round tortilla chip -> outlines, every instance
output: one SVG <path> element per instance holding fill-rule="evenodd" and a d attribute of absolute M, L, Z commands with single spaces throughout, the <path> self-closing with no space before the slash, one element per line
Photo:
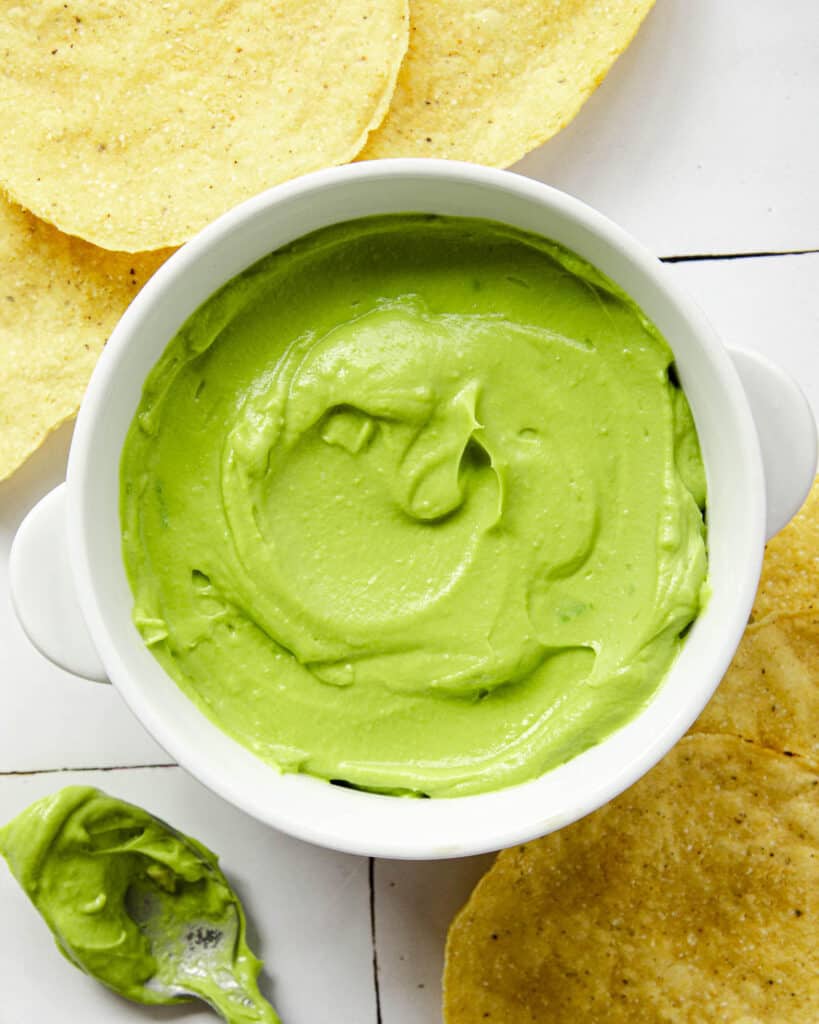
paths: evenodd
<path fill-rule="evenodd" d="M 500 166 L 510 165 L 569 123 L 633 37 L 655 0 L 497 0 L 490 5 L 482 0 L 412 0 L 410 43 L 387 117 L 359 155 L 359 159 L 405 156 L 443 157 Z"/>
<path fill-rule="evenodd" d="M 819 477 L 817 477 L 807 500 L 792 521 L 767 543 L 761 577 L 751 618 L 754 622 L 774 613 L 813 610 L 819 612 Z"/>
<path fill-rule="evenodd" d="M 137 291 L 173 250 L 134 255 L 107 251 L 63 234 L 7 200 L 0 192 L 0 481 L 10 475 L 42 442 L 48 434 L 76 412 L 98 356 L 111 331 Z"/>
<path fill-rule="evenodd" d="M 718 733 L 738 736 L 774 750 L 806 758 L 814 768 L 819 769 L 819 611 L 776 615 L 748 627 L 733 662 L 711 701 L 691 729 L 691 733 Z"/>
<path fill-rule="evenodd" d="M 819 1012 L 819 775 L 799 762 L 729 736 L 694 736 L 683 739 L 660 765 L 612 803 L 571 826 L 535 842 L 503 852 L 451 926 L 447 944 L 444 997 L 446 1024 L 564 1024 L 640 1024 L 706 1022 L 816 1024 Z"/>
<path fill-rule="evenodd" d="M 63 230 L 110 249 L 134 252 L 179 244 L 231 206 L 275 184 L 311 170 L 351 160 L 386 113 L 408 38 L 407 0 L 232 0 L 110 2 L 106 0 L 38 0 L 37 4 L 0 0 L 0 148 L 0 184 L 22 205 Z"/>

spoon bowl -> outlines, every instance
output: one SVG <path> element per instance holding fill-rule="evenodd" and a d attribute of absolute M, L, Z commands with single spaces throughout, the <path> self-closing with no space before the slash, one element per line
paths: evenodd
<path fill-rule="evenodd" d="M 146 987 L 168 999 L 195 997 L 205 1002 L 230 1024 L 280 1024 L 280 1019 L 267 1001 L 262 997 L 255 979 L 255 960 L 241 953 L 240 939 L 242 924 L 238 903 L 230 903 L 219 912 L 193 920 L 178 912 L 172 893 L 167 893 L 154 881 L 142 881 L 131 886 L 126 894 L 125 909 L 147 939 L 158 966 L 156 973 L 145 983 Z"/>

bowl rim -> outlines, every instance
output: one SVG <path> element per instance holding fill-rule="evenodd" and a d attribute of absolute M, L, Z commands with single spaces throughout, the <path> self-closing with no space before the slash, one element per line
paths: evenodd
<path fill-rule="evenodd" d="M 271 188 L 226 212 L 170 257 L 133 301 L 112 334 L 95 369 L 78 416 L 69 457 L 67 480 L 68 554 L 83 616 L 111 681 L 146 728 L 176 760 L 207 787 L 261 821 L 317 845 L 373 857 L 433 859 L 481 853 L 531 839 L 584 816 L 632 785 L 674 745 L 695 719 L 720 680 L 738 644 L 752 603 L 764 548 L 764 478 L 756 431 L 745 393 L 722 343 L 700 310 L 666 273 L 662 263 L 622 228 L 576 198 L 516 173 L 452 161 L 401 158 L 332 167 Z M 310 800 L 316 785 L 332 791 L 345 812 L 333 826 L 301 814 L 298 819 L 276 802 L 262 802 L 204 754 L 185 745 L 170 718 L 145 702 L 136 673 L 111 638 L 92 571 L 95 507 L 87 495 L 96 470 L 91 453 L 95 432 L 101 430 L 101 400 L 118 373 L 125 348 L 138 340 L 143 315 L 172 290 L 176 282 L 262 213 L 302 197 L 346 187 L 351 181 L 382 182 L 406 178 L 466 183 L 513 193 L 526 201 L 555 208 L 619 250 L 622 260 L 651 282 L 684 319 L 707 352 L 744 442 L 740 455 L 749 485 L 748 561 L 738 570 L 736 602 L 727 636 L 711 660 L 712 676 L 697 687 L 685 710 L 636 749 L 624 751 L 616 768 L 587 781 L 582 795 L 547 815 L 537 805 L 537 785 L 565 765 L 529 782 L 486 793 L 428 801 L 409 801 L 334 787 L 306 776 L 280 775 L 261 761 L 272 777 L 271 791 L 290 794 L 285 802 Z M 401 827 L 399 820 L 412 815 L 387 812 L 383 801 L 404 806 L 479 802 L 487 824 L 455 839 Z M 530 812 L 502 825 L 503 804 L 512 790 L 530 789 Z M 567 762 L 588 761 L 591 773 L 599 771 L 594 754 L 644 716 L 647 709 L 598 744 Z M 382 833 L 362 824 L 371 814 L 384 816 Z"/>

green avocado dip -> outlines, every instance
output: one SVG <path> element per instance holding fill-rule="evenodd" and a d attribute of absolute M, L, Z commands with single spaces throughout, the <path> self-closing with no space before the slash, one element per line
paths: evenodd
<path fill-rule="evenodd" d="M 216 856 L 197 841 L 179 833 L 145 811 L 91 787 L 69 786 L 34 803 L 0 831 L 0 850 L 15 877 L 53 933 L 59 950 L 75 965 L 126 998 L 149 1005 L 187 1001 L 162 991 L 182 977 L 186 988 L 217 1007 L 230 1024 L 279 1024 L 279 1019 L 259 992 L 256 981 L 261 965 L 246 943 L 244 910 L 219 868 Z M 139 921 L 142 907 L 151 907 L 150 921 Z"/>
<path fill-rule="evenodd" d="M 481 220 L 405 214 L 350 221 L 318 231 L 276 251 L 224 286 L 189 318 L 150 373 L 120 461 L 124 564 L 135 596 L 134 622 L 163 668 L 218 726 L 271 765 L 382 793 L 452 796 L 492 790 L 538 776 L 596 743 L 635 715 L 658 688 L 699 608 L 706 574 L 704 472 L 690 409 L 676 379 L 670 348 L 636 305 L 600 272 L 560 246 L 508 226 Z"/>

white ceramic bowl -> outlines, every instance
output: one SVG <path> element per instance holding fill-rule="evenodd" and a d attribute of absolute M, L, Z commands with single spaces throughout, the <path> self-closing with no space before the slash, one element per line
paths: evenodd
<path fill-rule="evenodd" d="M 806 496 L 816 466 L 816 428 L 804 396 L 780 371 L 748 354 L 729 356 L 698 309 L 674 285 L 662 264 L 606 218 L 565 194 L 511 173 L 444 161 L 396 160 L 357 164 L 319 172 L 272 189 L 223 215 L 171 258 L 138 295 L 109 340 L 91 380 L 75 429 L 66 484 L 41 501 L 22 525 L 14 543 L 10 572 L 15 607 L 28 636 L 52 660 L 89 678 L 110 678 L 137 716 L 169 754 L 215 792 L 262 821 L 313 843 L 361 854 L 408 858 L 443 858 L 500 848 L 562 827 L 616 796 L 658 761 L 688 728 L 715 689 L 741 638 L 757 585 L 765 537 L 785 524 Z M 280 245 L 331 223 L 372 214 L 408 211 L 482 217 L 502 221 L 559 241 L 604 271 L 637 301 L 669 341 L 698 427 L 707 475 L 711 600 L 691 631 L 679 657 L 648 707 L 634 720 L 596 746 L 536 780 L 488 794 L 441 800 L 410 800 L 358 792 L 302 775 L 280 775 L 222 732 L 187 699 L 146 648 L 131 620 L 132 597 L 122 564 L 118 508 L 120 452 L 147 373 L 186 317 L 222 284 Z"/>

